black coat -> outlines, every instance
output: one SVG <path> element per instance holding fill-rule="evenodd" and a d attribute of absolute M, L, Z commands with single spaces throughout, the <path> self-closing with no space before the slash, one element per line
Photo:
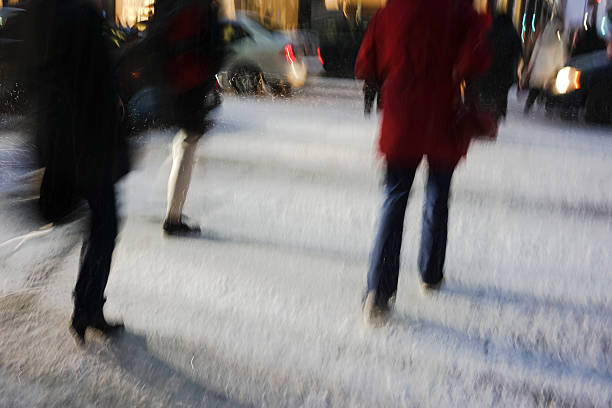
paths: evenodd
<path fill-rule="evenodd" d="M 37 65 L 35 82 L 37 86 L 36 133 L 41 152 L 41 157 L 46 170 L 41 189 L 41 204 L 60 208 L 50 211 L 49 219 L 69 211 L 68 204 L 74 202 L 75 197 L 96 189 L 103 184 L 115 181 L 127 172 L 128 166 L 126 143 L 121 125 L 119 100 L 113 84 L 113 68 L 108 44 L 103 34 L 103 19 L 87 0 L 46 0 L 41 2 L 37 11 L 44 21 L 37 21 L 36 30 L 37 48 L 43 50 Z"/>
<path fill-rule="evenodd" d="M 510 18 L 505 15 L 499 15 L 494 20 L 488 38 L 492 56 L 492 62 L 490 67 L 486 74 L 475 81 L 474 85 L 479 91 L 481 104 L 489 109 L 499 117 L 506 115 L 507 107 L 507 97 L 509 89 L 516 80 L 518 66 L 522 53 L 522 47 L 520 38 Z"/>

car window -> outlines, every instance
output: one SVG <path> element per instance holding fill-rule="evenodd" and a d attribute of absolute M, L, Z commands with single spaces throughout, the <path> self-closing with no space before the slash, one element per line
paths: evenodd
<path fill-rule="evenodd" d="M 256 28 L 269 34 L 273 35 L 277 33 L 277 31 L 267 27 L 261 24 L 255 20 L 251 19 L 249 19 L 249 24 L 256 27 Z"/>
<path fill-rule="evenodd" d="M 239 40 L 250 37 L 250 34 L 240 26 L 236 24 L 232 23 L 227 23 L 222 26 L 224 43 L 227 44 L 231 44 Z"/>

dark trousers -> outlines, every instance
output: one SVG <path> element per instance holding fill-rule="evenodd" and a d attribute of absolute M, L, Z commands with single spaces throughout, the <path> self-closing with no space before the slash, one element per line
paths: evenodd
<path fill-rule="evenodd" d="M 88 315 L 92 315 L 101 311 L 105 300 L 104 293 L 110 271 L 112 255 L 115 245 L 115 239 L 117 235 L 118 227 L 115 192 L 113 183 L 109 181 L 104 183 L 97 188 L 83 194 L 89 206 L 91 215 L 89 234 L 84 241 L 81 252 L 80 270 L 74 291 L 75 311 Z"/>
<path fill-rule="evenodd" d="M 524 108 L 524 113 L 529 113 L 529 112 L 536 101 L 537 99 L 540 95 L 542 91 L 538 89 L 532 87 L 529 91 Z"/>
<path fill-rule="evenodd" d="M 371 257 L 371 262 L 368 274 L 368 291 L 375 290 L 377 301 L 384 303 L 396 293 L 398 283 L 402 238 L 405 212 L 410 191 L 419 161 L 401 168 L 388 163 L 386 172 L 385 189 L 386 198 L 383 205 L 379 227 Z M 418 261 L 418 266 L 422 281 L 429 283 L 436 283 L 442 279 L 447 239 L 448 204 L 450 185 L 455 165 L 441 165 L 429 163 L 429 167 L 422 223 L 422 231 Z"/>

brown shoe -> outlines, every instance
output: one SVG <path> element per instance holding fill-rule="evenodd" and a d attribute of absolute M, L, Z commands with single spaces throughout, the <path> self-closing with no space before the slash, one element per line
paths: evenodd
<path fill-rule="evenodd" d="M 435 283 L 429 283 L 421 281 L 421 288 L 423 293 L 426 294 L 430 294 L 440 290 L 444 282 L 444 277 Z"/>
<path fill-rule="evenodd" d="M 379 328 L 386 325 L 390 316 L 390 308 L 388 302 L 381 304 L 376 300 L 376 292 L 372 290 L 367 293 L 363 307 L 363 318 L 366 326 L 374 328 Z"/>

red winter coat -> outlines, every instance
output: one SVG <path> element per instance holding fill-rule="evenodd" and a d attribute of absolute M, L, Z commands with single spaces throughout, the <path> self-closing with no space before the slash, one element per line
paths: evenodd
<path fill-rule="evenodd" d="M 461 80 L 486 71 L 489 59 L 484 41 L 488 18 L 478 15 L 469 2 L 461 0 L 390 0 L 385 8 L 379 10 L 370 23 L 356 61 L 355 76 L 381 88 L 383 112 L 379 149 L 388 161 L 400 164 L 427 155 L 431 160 L 445 164 L 455 164 L 467 151 L 468 143 L 452 135 L 455 102 L 458 94 L 458 84 Z"/>

